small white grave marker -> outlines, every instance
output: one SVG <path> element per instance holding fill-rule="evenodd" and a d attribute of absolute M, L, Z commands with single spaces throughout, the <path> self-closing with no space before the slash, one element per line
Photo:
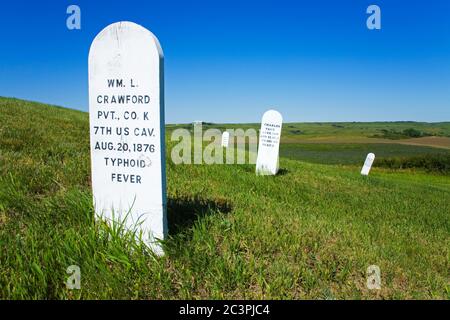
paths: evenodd
<path fill-rule="evenodd" d="M 156 239 L 164 239 L 167 231 L 166 210 L 166 187 L 165 166 L 163 53 L 157 38 L 148 30 L 132 22 L 118 22 L 108 26 L 97 35 L 91 46 L 89 54 L 89 103 L 92 181 L 93 194 L 96 215 L 108 221 L 123 221 L 128 229 L 137 228 L 138 233 L 142 231 L 143 238 L 151 249 L 158 254 L 163 253 Z"/>
<path fill-rule="evenodd" d="M 375 156 L 373 153 L 369 153 L 367 156 L 361 171 L 361 175 L 368 175 L 375 158 Z"/>
<path fill-rule="evenodd" d="M 259 175 L 276 175 L 279 168 L 279 147 L 281 135 L 282 123 L 282 116 L 277 110 L 267 110 L 262 117 L 259 141 L 258 152 L 256 166 L 256 173 Z"/>
<path fill-rule="evenodd" d="M 229 136 L 230 136 L 229 132 L 225 131 L 224 133 L 223 131 L 222 138 L 222 144 L 221 142 L 222 147 L 227 148 L 228 148 L 229 144 Z"/>

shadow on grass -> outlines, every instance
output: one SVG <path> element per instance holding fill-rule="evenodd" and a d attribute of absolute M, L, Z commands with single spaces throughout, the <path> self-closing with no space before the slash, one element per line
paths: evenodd
<path fill-rule="evenodd" d="M 169 198 L 167 207 L 169 235 L 176 235 L 192 227 L 195 221 L 202 217 L 219 212 L 227 214 L 232 211 L 232 206 L 228 201 L 221 199 L 214 200 L 197 197 L 195 198 Z"/>
<path fill-rule="evenodd" d="M 240 165 L 239 168 L 240 169 L 244 172 L 251 173 L 255 175 L 256 175 L 256 170 L 254 165 Z M 289 172 L 288 170 L 284 168 L 280 168 L 275 176 L 280 176 L 284 175 L 289 174 Z"/>

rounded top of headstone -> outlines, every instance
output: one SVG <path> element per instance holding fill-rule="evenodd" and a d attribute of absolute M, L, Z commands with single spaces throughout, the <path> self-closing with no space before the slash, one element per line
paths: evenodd
<path fill-rule="evenodd" d="M 264 113 L 263 118 L 268 118 L 272 120 L 273 121 L 277 121 L 282 122 L 282 117 L 281 113 L 276 110 L 272 109 L 269 109 Z"/>
<path fill-rule="evenodd" d="M 373 153 L 369 153 L 367 156 L 368 158 L 373 159 L 375 158 L 375 154 Z"/>
<path fill-rule="evenodd" d="M 113 23 L 107 26 L 99 32 L 92 42 L 90 47 L 89 54 L 89 59 L 91 56 L 91 54 L 96 44 L 100 42 L 105 38 L 113 38 L 117 40 L 117 45 L 120 46 L 120 41 L 123 36 L 129 36 L 133 34 L 133 36 L 140 35 L 144 38 L 148 37 L 149 40 L 153 42 L 155 46 L 160 58 L 163 58 L 163 52 L 160 44 L 158 39 L 152 32 L 140 25 L 133 22 L 127 21 L 121 21 L 119 22 Z"/>

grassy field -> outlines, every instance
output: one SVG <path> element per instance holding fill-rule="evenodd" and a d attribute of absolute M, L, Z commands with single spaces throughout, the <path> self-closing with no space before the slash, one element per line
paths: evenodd
<path fill-rule="evenodd" d="M 305 161 L 315 163 L 329 164 L 360 165 L 364 162 L 365 158 L 369 152 L 373 152 L 377 158 L 382 159 L 400 157 L 407 158 L 417 156 L 425 156 L 450 155 L 450 150 L 446 149 L 422 146 L 399 144 L 375 143 L 366 144 L 356 143 L 304 143 L 302 144 L 291 143 L 281 145 L 280 152 L 281 156 L 286 158 Z M 377 161 L 373 165 L 377 167 Z"/>
<path fill-rule="evenodd" d="M 358 174 L 368 148 L 364 142 L 352 147 L 350 140 L 379 141 L 369 148 L 382 158 L 446 152 L 445 145 L 438 148 L 397 144 L 410 138 L 386 139 L 372 136 L 384 129 L 399 132 L 412 127 L 445 139 L 449 132 L 449 123 L 433 124 L 402 123 L 344 124 L 342 129 L 331 124 L 291 124 L 284 125 L 280 175 L 273 177 L 255 176 L 254 165 L 175 165 L 167 158 L 169 238 L 164 242 L 166 256 L 156 258 L 128 232 L 117 226 L 113 228 L 94 220 L 90 182 L 89 139 L 88 114 L 14 99 L 0 98 L 0 299 L 40 298 L 57 299 L 121 298 L 130 299 L 227 298 L 346 299 L 446 299 L 450 298 L 450 177 L 445 174 L 432 174 L 420 169 L 397 170 L 375 167 L 367 178 Z M 66 290 L 66 267 L 75 264 L 81 267 L 81 290 Z M 366 286 L 366 270 L 369 265 L 378 265 L 381 270 L 382 290 L 368 290 Z M 305 131 L 305 135 L 288 133 L 289 129 Z M 335 136 L 333 143 L 322 142 Z M 173 128 L 180 126 L 168 126 L 168 135 Z M 168 154 L 173 144 L 168 142 Z M 314 138 L 322 143 L 314 145 Z M 327 127 L 320 132 L 314 130 Z"/>
<path fill-rule="evenodd" d="M 335 123 L 284 123 L 282 130 L 282 143 L 369 143 L 408 144 L 428 146 L 433 146 L 450 149 L 450 122 L 430 123 L 404 121 L 402 122 L 377 122 L 365 123 L 361 122 Z M 245 130 L 251 128 L 259 130 L 260 124 L 213 124 L 207 123 L 203 126 L 205 130 L 209 128 L 217 128 L 222 130 L 229 129 L 242 128 Z M 183 125 L 168 125 L 167 127 L 169 132 L 176 128 L 181 128 L 192 129 L 191 125 L 181 124 Z"/>

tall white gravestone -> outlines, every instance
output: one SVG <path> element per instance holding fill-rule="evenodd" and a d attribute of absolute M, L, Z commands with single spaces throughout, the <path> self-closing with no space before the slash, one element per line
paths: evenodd
<path fill-rule="evenodd" d="M 221 146 L 225 148 L 228 148 L 229 144 L 229 139 L 230 135 L 229 132 L 225 131 L 224 133 L 223 131 L 222 137 Z"/>
<path fill-rule="evenodd" d="M 142 232 L 143 238 L 151 249 L 158 254 L 164 254 L 156 239 L 164 239 L 167 232 L 166 207 L 166 182 L 165 169 L 163 53 L 157 38 L 149 31 L 141 26 L 131 22 L 118 22 L 108 26 L 97 35 L 91 46 L 89 54 L 89 104 L 92 180 L 93 195 L 96 215 L 108 221 L 114 220 L 124 222 L 127 228 Z"/>
<path fill-rule="evenodd" d="M 369 153 L 367 156 L 363 166 L 361 170 L 361 175 L 368 175 L 374 161 L 375 157 L 376 156 L 372 153 Z"/>
<path fill-rule="evenodd" d="M 277 110 L 269 110 L 264 113 L 262 119 L 259 139 L 258 152 L 256 166 L 256 173 L 259 175 L 276 175 L 279 168 L 279 147 L 281 135 L 282 123 L 282 116 Z"/>

